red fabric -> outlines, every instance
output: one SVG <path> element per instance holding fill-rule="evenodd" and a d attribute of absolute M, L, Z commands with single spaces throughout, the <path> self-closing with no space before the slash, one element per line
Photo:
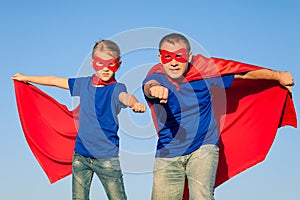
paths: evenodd
<path fill-rule="evenodd" d="M 204 78 L 207 78 L 216 77 L 221 75 L 251 71 L 249 70 L 264 69 L 261 67 L 247 64 L 239 62 L 217 58 L 213 58 L 209 59 L 199 54 L 195 56 L 194 56 L 191 63 L 189 71 L 185 75 L 183 80 L 178 80 L 181 82 L 185 82 L 197 80 Z M 157 64 L 151 69 L 150 70 L 147 75 L 154 73 L 166 74 L 161 64 Z M 176 86 L 179 91 L 179 86 L 178 82 L 175 81 L 171 79 L 167 76 L 170 82 L 171 82 Z"/>
<path fill-rule="evenodd" d="M 170 62 L 174 59 L 178 62 L 184 63 L 187 62 L 188 58 L 188 54 L 186 49 L 184 48 L 182 48 L 178 50 L 173 52 L 170 52 L 166 50 L 160 50 L 161 60 L 162 63 L 165 64 Z"/>
<path fill-rule="evenodd" d="M 274 140 L 278 128 L 282 126 L 289 125 L 297 127 L 297 122 L 296 115 L 291 95 L 275 81 L 259 80 L 234 80 L 232 87 L 225 91 L 217 88 L 213 90 L 213 105 L 215 114 L 220 132 L 220 156 L 216 179 L 215 187 L 250 167 L 264 160 Z M 256 66 L 242 63 L 234 61 L 214 58 L 209 59 L 197 54 L 194 58 L 190 69 L 185 76 L 184 82 L 191 81 L 228 74 L 245 72 L 263 68 Z M 157 73 L 166 74 L 162 67 L 159 63 L 151 69 L 148 74 Z M 183 199 L 188 199 L 188 184 L 186 181 L 186 185 Z M 176 87 L 180 90 L 178 82 L 169 79 Z M 218 95 L 223 95 L 226 99 L 226 103 L 223 98 L 214 98 Z M 151 110 L 155 122 L 155 114 L 153 108 Z"/>
<path fill-rule="evenodd" d="M 114 72 L 116 72 L 118 69 L 120 65 L 119 60 L 120 59 L 114 58 L 106 60 L 105 60 L 99 57 L 95 56 L 93 59 L 93 61 L 92 65 L 94 70 L 96 71 L 104 69 L 106 67 L 110 70 Z"/>
<path fill-rule="evenodd" d="M 227 107 L 226 114 L 224 110 L 224 102 L 213 101 L 214 107 L 221 132 L 220 141 L 220 157 L 217 175 L 216 187 L 237 174 L 258 163 L 264 160 L 273 141 L 278 127 L 289 125 L 297 127 L 296 115 L 291 95 L 285 90 L 272 81 L 246 80 L 235 80 L 232 87 L 226 91 Z M 15 81 L 15 86 L 16 100 L 23 131 L 29 146 L 38 161 L 52 183 L 70 174 L 72 170 L 71 163 L 75 138 L 77 131 L 76 125 L 77 109 L 73 111 L 69 111 L 66 106 L 59 103 L 51 97 L 44 93 L 33 85 Z M 186 81 L 192 81 L 199 78 L 214 76 L 221 74 L 235 73 L 257 69 L 261 68 L 233 61 L 229 61 L 215 58 L 206 60 L 206 58 L 201 56 L 194 57 L 193 66 L 186 76 Z M 217 71 L 213 70 L 207 71 L 208 67 L 204 66 L 217 66 Z M 162 69 L 157 65 L 150 72 L 157 72 Z M 186 188 L 184 199 L 188 198 L 188 191 Z M 197 70 L 201 68 L 201 73 Z M 217 89 L 213 92 L 219 92 Z"/>
<path fill-rule="evenodd" d="M 48 177 L 50 184 L 72 173 L 72 169 L 71 164 L 77 129 L 76 130 L 77 109 L 73 112 L 68 110 L 66 106 L 61 104 L 31 84 L 27 84 L 18 81 L 14 81 L 16 100 L 20 119 L 25 137 L 31 150 Z"/>

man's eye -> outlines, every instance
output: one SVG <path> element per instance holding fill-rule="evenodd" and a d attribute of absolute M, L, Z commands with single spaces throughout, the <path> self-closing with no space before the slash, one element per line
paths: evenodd
<path fill-rule="evenodd" d="M 182 57 L 182 54 L 177 54 L 176 57 L 178 58 Z"/>
<path fill-rule="evenodd" d="M 166 59 L 170 59 L 172 57 L 170 55 L 166 55 L 164 56 Z"/>
<path fill-rule="evenodd" d="M 101 62 L 96 62 L 96 65 L 99 66 L 103 66 L 103 63 Z"/>

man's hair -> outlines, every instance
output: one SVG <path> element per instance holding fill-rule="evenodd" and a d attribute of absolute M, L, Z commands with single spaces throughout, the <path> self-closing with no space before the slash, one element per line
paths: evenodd
<path fill-rule="evenodd" d="M 93 48 L 92 55 L 93 58 L 96 51 L 103 51 L 107 53 L 113 57 L 118 58 L 119 60 L 121 52 L 119 46 L 114 42 L 110 40 L 101 40 L 97 42 L 96 42 Z"/>
<path fill-rule="evenodd" d="M 160 41 L 159 45 L 159 49 L 161 49 L 161 47 L 163 44 L 163 43 L 167 42 L 175 45 L 175 43 L 179 42 L 183 42 L 185 45 L 188 52 L 190 52 L 191 49 L 190 44 L 188 40 L 184 35 L 177 33 L 172 33 L 170 34 L 169 34 L 163 37 Z"/>

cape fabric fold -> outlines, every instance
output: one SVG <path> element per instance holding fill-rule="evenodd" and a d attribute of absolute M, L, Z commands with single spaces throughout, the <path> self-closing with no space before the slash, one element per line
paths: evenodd
<path fill-rule="evenodd" d="M 31 150 L 49 179 L 51 184 L 72 173 L 72 158 L 77 128 L 76 129 L 78 114 L 78 108 L 73 111 L 69 111 L 65 105 L 59 103 L 54 99 L 36 87 L 30 84 L 26 84 L 18 81 L 14 81 L 17 106 L 20 119 L 24 134 L 28 144 Z"/>
<path fill-rule="evenodd" d="M 265 158 L 271 146 L 278 128 L 285 125 L 297 126 L 296 114 L 291 96 L 288 91 L 282 88 L 273 81 L 251 80 L 235 80 L 232 87 L 226 91 L 226 112 L 224 112 L 224 102 L 213 101 L 216 115 L 221 133 L 220 138 L 220 156 L 217 174 L 216 187 L 235 175 L 260 162 Z M 59 103 L 51 97 L 32 85 L 15 81 L 15 92 L 17 105 L 23 131 L 29 146 L 39 163 L 52 183 L 70 174 L 73 171 L 71 165 L 75 139 L 77 131 L 76 124 L 77 109 L 74 111 L 69 111 L 66 106 Z M 251 70 L 260 69 L 260 67 L 216 58 L 207 60 L 202 56 L 194 57 L 193 65 L 186 77 L 185 81 L 189 81 L 216 76 L 222 74 L 236 73 Z M 148 73 L 160 73 L 161 66 L 157 65 Z M 210 65 L 217 66 L 216 70 L 207 71 Z M 188 198 L 188 190 L 186 190 L 184 199 Z"/>
<path fill-rule="evenodd" d="M 217 120 L 224 123 L 220 134 L 220 154 L 218 170 L 217 172 L 216 185 L 217 186 L 239 173 L 256 164 L 264 160 L 274 140 L 278 128 L 285 125 L 297 126 L 295 110 L 290 95 L 287 90 L 280 87 L 273 81 L 255 81 L 235 80 L 231 88 L 226 92 L 227 106 L 226 113 L 218 112 L 223 108 L 217 108 L 222 103 L 217 103 L 217 99 L 213 101 Z"/>

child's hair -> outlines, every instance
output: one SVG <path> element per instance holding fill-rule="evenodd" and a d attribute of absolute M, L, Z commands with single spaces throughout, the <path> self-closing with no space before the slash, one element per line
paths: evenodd
<path fill-rule="evenodd" d="M 162 45 L 163 45 L 164 42 L 168 42 L 169 43 L 174 44 L 178 42 L 183 42 L 185 44 L 186 48 L 188 51 L 189 53 L 191 49 L 190 44 L 188 40 L 184 35 L 176 33 L 172 33 L 170 34 L 169 34 L 163 37 L 160 41 L 159 46 L 159 50 L 160 50 Z"/>
<path fill-rule="evenodd" d="M 121 54 L 119 46 L 114 42 L 110 40 L 101 40 L 97 42 L 96 42 L 93 48 L 92 55 L 93 58 L 96 51 L 103 51 L 112 56 L 119 59 Z"/>

